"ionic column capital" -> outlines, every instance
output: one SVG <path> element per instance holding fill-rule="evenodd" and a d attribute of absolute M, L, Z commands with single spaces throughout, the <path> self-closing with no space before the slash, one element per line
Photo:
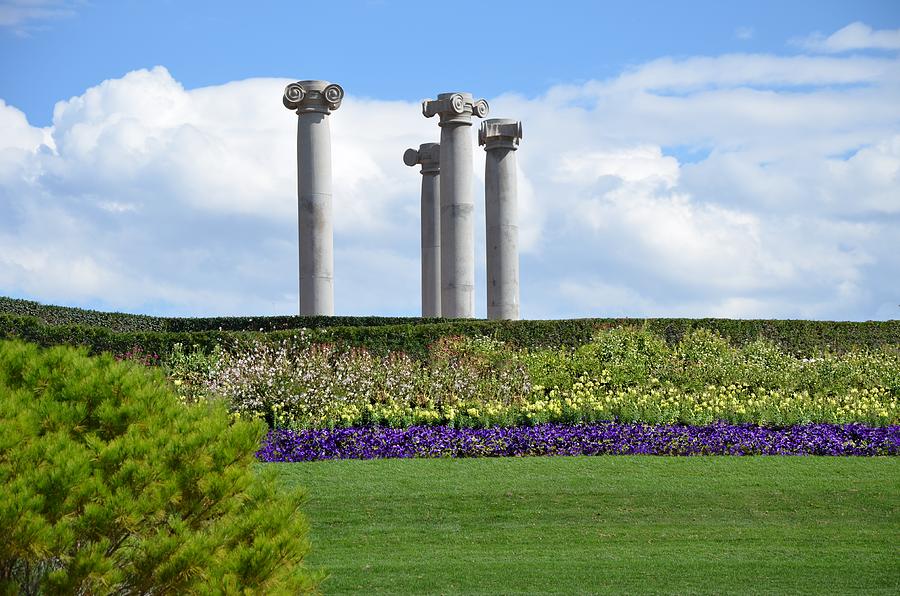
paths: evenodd
<path fill-rule="evenodd" d="M 478 137 L 478 145 L 484 145 L 486 151 L 499 148 L 506 148 L 516 150 L 523 135 L 521 122 L 513 119 L 502 119 L 498 118 L 483 121 L 479 130 Z"/>
<path fill-rule="evenodd" d="M 329 114 L 340 107 L 344 95 L 344 91 L 341 86 L 327 81 L 309 80 L 304 80 L 287 85 L 283 95 L 283 104 L 287 109 L 295 110 L 298 115 L 303 113 L 314 112 Z"/>
<path fill-rule="evenodd" d="M 440 143 L 426 143 L 420 145 L 418 150 L 410 148 L 406 150 L 403 156 L 404 163 L 409 166 L 421 165 L 421 174 L 436 174 L 440 172 Z"/>
<path fill-rule="evenodd" d="M 422 105 L 423 115 L 427 118 L 440 115 L 440 126 L 453 123 L 462 124 L 471 124 L 471 119 L 473 115 L 483 119 L 489 112 L 489 104 L 485 99 L 474 100 L 472 95 L 468 93 L 441 93 L 436 100 L 423 100 Z"/>

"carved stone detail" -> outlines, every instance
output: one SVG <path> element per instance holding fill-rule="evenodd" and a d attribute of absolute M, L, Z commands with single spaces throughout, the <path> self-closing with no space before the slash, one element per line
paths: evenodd
<path fill-rule="evenodd" d="M 426 143 L 420 145 L 418 150 L 410 148 L 406 150 L 403 157 L 404 163 L 409 166 L 421 165 L 421 174 L 432 173 L 439 173 L 440 169 L 440 143 Z"/>
<path fill-rule="evenodd" d="M 306 80 L 293 83 L 286 86 L 283 96 L 283 104 L 288 109 L 294 110 L 299 114 L 307 112 L 318 112 L 327 114 L 339 108 L 345 95 L 342 86 L 324 81 Z"/>
<path fill-rule="evenodd" d="M 451 123 L 470 123 L 473 115 L 483 119 L 489 112 L 489 104 L 485 99 L 474 100 L 472 95 L 468 93 L 441 93 L 436 100 L 423 100 L 422 105 L 423 116 L 429 118 L 440 114 L 440 126 Z"/>
<path fill-rule="evenodd" d="M 478 133 L 478 144 L 488 150 L 499 148 L 517 149 L 520 141 L 523 135 L 521 122 L 516 120 L 499 118 L 486 120 L 482 124 Z"/>

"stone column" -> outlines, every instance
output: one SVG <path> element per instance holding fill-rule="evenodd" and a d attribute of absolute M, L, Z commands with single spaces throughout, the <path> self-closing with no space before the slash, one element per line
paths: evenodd
<path fill-rule="evenodd" d="M 472 140 L 469 132 L 473 115 L 482 118 L 488 114 L 489 106 L 485 100 L 474 101 L 472 95 L 467 93 L 443 93 L 435 100 L 423 100 L 423 113 L 427 118 L 440 114 L 440 163 L 442 172 L 440 177 L 441 303 L 441 316 L 455 318 L 474 318 L 474 230 L 473 217 L 474 203 L 472 191 Z"/>
<path fill-rule="evenodd" d="M 440 231 L 440 145 L 436 143 L 426 143 L 420 145 L 418 150 L 410 148 L 404 154 L 403 159 L 405 164 L 409 166 L 421 165 L 422 182 L 421 189 L 421 271 L 422 317 L 441 317 L 440 256 L 441 252 Z"/>
<path fill-rule="evenodd" d="M 298 117 L 297 150 L 299 222 L 299 271 L 300 315 L 334 315 L 333 287 L 332 173 L 330 128 L 327 116 L 340 107 L 344 94 L 341 86 L 324 81 L 307 80 L 289 84 L 284 91 L 283 102 L 286 108 L 297 111 Z"/>
<path fill-rule="evenodd" d="M 506 119 L 490 119 L 483 122 L 479 132 L 479 145 L 484 145 L 486 151 L 485 174 L 487 309 L 487 317 L 491 320 L 503 319 L 519 320 L 519 279 L 516 152 L 522 135 L 521 121 Z"/>

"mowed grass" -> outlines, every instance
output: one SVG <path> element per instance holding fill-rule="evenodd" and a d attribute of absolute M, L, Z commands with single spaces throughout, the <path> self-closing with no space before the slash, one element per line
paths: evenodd
<path fill-rule="evenodd" d="M 433 593 L 498 594 L 521 593 L 720 593 L 900 594 L 900 458 L 750 457 L 690 457 L 614 456 L 475 459 L 344 461 L 274 464 L 286 484 L 306 486 L 313 550 L 308 563 L 326 568 L 330 575 L 322 587 L 326 593 Z"/>

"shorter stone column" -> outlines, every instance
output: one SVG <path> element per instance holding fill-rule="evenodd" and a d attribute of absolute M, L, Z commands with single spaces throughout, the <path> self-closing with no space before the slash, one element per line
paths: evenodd
<path fill-rule="evenodd" d="M 490 119 L 484 121 L 479 131 L 479 145 L 484 145 L 486 152 L 485 170 L 487 317 L 491 320 L 519 320 L 519 278 L 516 151 L 522 136 L 521 122 L 508 119 Z"/>
<path fill-rule="evenodd" d="M 421 296 L 423 317 L 441 317 L 441 288 L 440 265 L 441 252 L 440 229 L 440 143 L 426 143 L 420 145 L 418 150 L 410 148 L 404 154 L 403 159 L 405 164 L 409 166 L 421 165 L 422 182 L 421 189 Z"/>

